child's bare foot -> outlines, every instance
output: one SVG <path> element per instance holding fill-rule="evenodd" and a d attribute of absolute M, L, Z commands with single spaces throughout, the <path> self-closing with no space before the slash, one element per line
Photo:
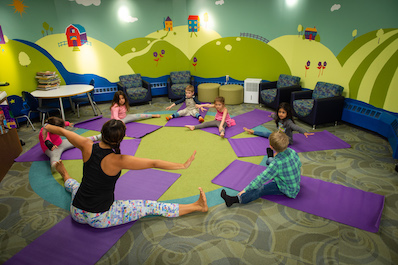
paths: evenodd
<path fill-rule="evenodd" d="M 68 173 L 62 161 L 63 160 L 59 160 L 59 161 L 55 163 L 55 167 L 56 169 L 60 174 L 63 177 L 64 181 L 65 181 L 70 178 L 71 178 Z"/>
<path fill-rule="evenodd" d="M 220 136 L 222 138 L 224 138 L 225 134 L 225 129 L 223 129 L 222 131 L 221 129 Z"/>
<path fill-rule="evenodd" d="M 195 126 L 191 125 L 186 125 L 184 126 L 188 128 L 192 131 L 195 129 Z"/>
<path fill-rule="evenodd" d="M 201 208 L 199 208 L 200 210 L 199 211 L 203 212 L 207 212 L 208 210 L 207 199 L 205 193 L 201 187 L 198 188 L 200 192 L 200 196 L 197 202 L 194 203 L 196 204 Z"/>
<path fill-rule="evenodd" d="M 245 126 L 243 129 L 250 134 L 254 134 L 254 130 L 246 128 Z"/>
<path fill-rule="evenodd" d="M 159 114 L 154 114 L 153 113 L 152 118 L 159 118 L 162 116 Z"/>

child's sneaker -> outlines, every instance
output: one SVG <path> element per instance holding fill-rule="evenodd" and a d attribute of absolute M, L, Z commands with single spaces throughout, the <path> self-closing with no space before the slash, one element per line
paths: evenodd
<path fill-rule="evenodd" d="M 267 156 L 269 157 L 273 157 L 273 150 L 272 149 L 268 147 L 267 150 Z"/>
<path fill-rule="evenodd" d="M 199 122 L 202 123 L 204 122 L 204 118 L 203 117 L 199 117 Z"/>
<path fill-rule="evenodd" d="M 167 116 L 166 119 L 168 121 L 172 119 L 172 116 Z"/>

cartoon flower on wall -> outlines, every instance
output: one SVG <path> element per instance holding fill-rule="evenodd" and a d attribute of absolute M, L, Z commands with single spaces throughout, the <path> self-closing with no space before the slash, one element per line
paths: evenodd
<path fill-rule="evenodd" d="M 164 57 L 165 51 L 166 50 L 161 50 L 161 52 L 159 54 L 156 52 L 153 53 L 154 58 L 155 57 L 154 61 L 156 61 L 156 66 L 158 66 L 158 63 L 160 59 Z"/>
<path fill-rule="evenodd" d="M 196 72 L 197 59 L 195 56 L 193 59 L 193 63 L 191 64 L 195 67 L 194 68 Z"/>
<path fill-rule="evenodd" d="M 305 70 L 306 68 L 305 73 L 305 78 L 306 76 L 307 71 L 310 67 L 310 61 L 308 60 L 305 66 Z"/>
<path fill-rule="evenodd" d="M 322 71 L 321 75 L 323 75 L 323 71 L 326 67 L 327 63 L 325 60 L 322 66 Z"/>
<path fill-rule="evenodd" d="M 320 76 L 322 68 L 322 62 L 318 62 L 317 70 L 318 69 L 319 69 L 318 78 Z"/>

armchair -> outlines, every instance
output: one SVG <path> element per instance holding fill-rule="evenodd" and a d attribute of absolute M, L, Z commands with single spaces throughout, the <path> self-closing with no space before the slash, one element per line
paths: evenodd
<path fill-rule="evenodd" d="M 129 75 L 123 75 L 119 77 L 119 81 L 117 84 L 118 90 L 122 90 L 128 96 L 129 104 L 133 104 L 147 102 L 151 103 L 152 97 L 151 90 L 151 86 L 148 81 L 143 80 L 140 74 L 133 74 Z"/>
<path fill-rule="evenodd" d="M 190 84 L 194 86 L 194 78 L 195 77 L 191 76 L 190 71 L 178 71 L 174 72 L 171 72 L 167 82 L 168 97 L 170 100 L 181 99 L 185 94 L 185 90 L 186 86 L 190 85 Z"/>
<path fill-rule="evenodd" d="M 342 94 L 344 88 L 340 85 L 323 82 L 318 82 L 313 90 L 293 92 L 291 97 L 292 103 L 293 114 L 303 121 L 313 126 L 315 130 L 316 125 L 333 122 L 337 125 L 337 122 L 341 120 L 345 99 Z"/>
<path fill-rule="evenodd" d="M 300 79 L 302 78 L 295 76 L 280 74 L 278 81 L 262 83 L 260 83 L 260 105 L 263 104 L 276 110 L 280 104 L 280 103 L 285 102 L 290 103 L 291 95 L 292 92 L 299 91 L 301 90 Z"/>

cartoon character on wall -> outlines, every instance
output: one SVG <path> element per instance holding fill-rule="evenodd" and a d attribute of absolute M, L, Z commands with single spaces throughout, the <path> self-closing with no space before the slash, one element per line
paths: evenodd
<path fill-rule="evenodd" d="M 188 18 L 188 31 L 191 32 L 191 36 L 189 37 L 192 37 L 192 34 L 195 34 L 196 38 L 197 36 L 196 32 L 198 32 L 200 31 L 200 20 L 199 16 L 195 15 L 190 15 Z"/>
<path fill-rule="evenodd" d="M 73 47 L 73 51 L 77 51 L 81 50 L 78 47 L 83 45 L 87 43 L 87 36 L 85 28 L 79 24 L 70 24 L 66 29 L 65 35 L 66 33 L 68 47 Z"/>

